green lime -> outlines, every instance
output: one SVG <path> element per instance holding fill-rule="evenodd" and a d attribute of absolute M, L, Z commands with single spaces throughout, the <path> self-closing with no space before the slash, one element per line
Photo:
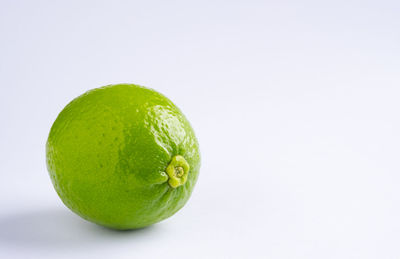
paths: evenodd
<path fill-rule="evenodd" d="M 199 146 L 193 130 L 184 115 L 168 98 L 153 90 L 133 84 L 117 84 L 91 90 L 76 98 L 63 109 L 52 126 L 46 145 L 47 167 L 55 189 L 66 206 L 85 219 L 104 226 L 117 229 L 132 229 L 148 226 L 171 216 L 184 206 L 191 194 L 198 176 L 200 164 Z"/>

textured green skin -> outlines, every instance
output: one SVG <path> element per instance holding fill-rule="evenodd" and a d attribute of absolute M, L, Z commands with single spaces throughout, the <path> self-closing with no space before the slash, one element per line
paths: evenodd
<path fill-rule="evenodd" d="M 119 84 L 93 89 L 78 97 L 67 105 L 58 116 L 51 129 L 46 146 L 47 167 L 55 189 L 66 206 L 85 219 L 104 226 L 117 229 L 131 229 L 144 227 L 153 224 L 171 216 L 184 206 L 191 194 L 199 173 L 200 165 L 199 146 L 192 128 L 180 110 L 168 99 L 156 91 L 140 86 L 129 84 Z M 173 156 L 182 155 L 191 166 L 186 183 L 173 189 L 168 183 L 169 178 L 165 171 Z"/>

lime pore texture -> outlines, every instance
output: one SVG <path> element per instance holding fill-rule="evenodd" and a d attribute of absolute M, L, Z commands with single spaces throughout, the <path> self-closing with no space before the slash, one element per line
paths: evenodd
<path fill-rule="evenodd" d="M 200 164 L 199 146 L 192 127 L 179 109 L 167 98 L 158 92 L 141 86 L 129 84 L 117 84 L 91 90 L 76 98 L 63 109 L 52 126 L 46 145 L 47 167 L 55 189 L 66 206 L 85 219 L 104 226 L 117 229 L 132 229 L 148 226 L 171 216 L 184 206 L 191 194 L 198 176 Z"/>

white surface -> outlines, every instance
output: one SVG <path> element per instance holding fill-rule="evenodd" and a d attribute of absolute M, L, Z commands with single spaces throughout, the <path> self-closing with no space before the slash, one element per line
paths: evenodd
<path fill-rule="evenodd" d="M 400 5 L 398 1 L 108 1 L 4 1 L 0 2 L 0 158 L 0 258 L 319 258 L 400 258 L 400 167 L 399 162 L 400 148 Z M 84 221 L 64 207 L 52 187 L 45 166 L 45 142 L 52 122 L 68 102 L 88 89 L 119 82 L 132 82 L 154 88 L 170 97 L 186 114 L 198 135 L 202 152 L 202 166 L 200 178 L 190 202 L 175 216 L 150 228 L 128 232 L 110 231 Z"/>

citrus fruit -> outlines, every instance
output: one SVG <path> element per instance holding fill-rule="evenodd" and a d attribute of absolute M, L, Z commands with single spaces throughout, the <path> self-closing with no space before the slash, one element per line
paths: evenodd
<path fill-rule="evenodd" d="M 47 167 L 53 184 L 59 196 L 67 207 L 85 219 L 104 226 L 117 229 L 131 229 L 144 227 L 168 218 L 184 206 L 191 194 L 198 176 L 200 164 L 199 146 L 192 127 L 179 109 L 167 98 L 154 90 L 131 84 L 117 84 L 91 90 L 71 101 L 60 113 L 51 128 L 46 145 Z"/>

